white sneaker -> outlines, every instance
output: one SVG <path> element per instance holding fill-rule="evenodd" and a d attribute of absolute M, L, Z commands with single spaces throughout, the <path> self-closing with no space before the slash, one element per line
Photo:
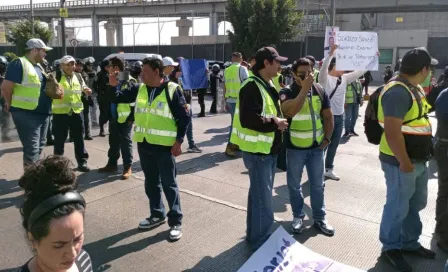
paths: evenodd
<path fill-rule="evenodd" d="M 326 169 L 324 175 L 326 177 L 333 180 L 339 181 L 340 179 L 340 177 L 332 170 L 334 169 Z"/>
<path fill-rule="evenodd" d="M 182 236 L 182 227 L 179 225 L 175 226 L 172 226 L 170 230 L 169 237 L 171 241 L 175 241 L 179 240 Z"/>

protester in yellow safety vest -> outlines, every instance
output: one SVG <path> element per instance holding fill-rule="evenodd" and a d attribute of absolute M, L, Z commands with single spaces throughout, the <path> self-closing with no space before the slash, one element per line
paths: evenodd
<path fill-rule="evenodd" d="M 15 59 L 8 65 L 6 75 L 1 87 L 1 91 L 4 102 L 4 111 L 11 113 L 13 120 L 23 148 L 23 164 L 26 166 L 38 160 L 46 143 L 46 138 L 51 110 L 51 99 L 45 94 L 45 87 L 46 79 L 42 67 L 38 64 L 43 61 L 46 55 L 46 51 L 53 49 L 46 46 L 42 40 L 38 39 L 29 39 L 26 44 L 26 51 L 25 56 Z"/>
<path fill-rule="evenodd" d="M 282 147 L 282 133 L 288 126 L 287 120 L 282 118 L 278 93 L 272 84 L 272 78 L 276 76 L 281 60 L 286 62 L 287 58 L 279 56 L 278 52 L 272 47 L 264 47 L 256 52 L 256 64 L 253 68 L 254 75 L 244 82 L 237 100 L 237 106 L 233 123 L 233 129 L 231 137 L 231 142 L 238 145 L 243 154 L 243 161 L 249 172 L 250 184 L 248 200 L 248 205 L 246 239 L 251 245 L 253 250 L 258 249 L 267 239 L 274 220 L 272 206 L 272 191 L 276 167 L 277 155 Z"/>
<path fill-rule="evenodd" d="M 387 190 L 386 201 L 380 226 L 380 240 L 383 246 L 381 255 L 387 260 L 399 271 L 412 271 L 411 267 L 403 257 L 403 253 L 412 253 L 421 257 L 431 259 L 435 258 L 435 252 L 425 248 L 418 241 L 422 231 L 422 223 L 420 219 L 419 212 L 425 208 L 427 203 L 428 183 L 427 163 L 431 156 L 432 150 L 432 127 L 427 115 L 430 108 L 423 90 L 420 85 L 430 73 L 430 67 L 433 60 L 425 48 L 416 48 L 406 53 L 402 60 L 400 71 L 397 79 L 389 81 L 380 94 L 378 102 L 378 120 L 384 131 L 381 140 L 379 157 L 386 181 Z"/>
<path fill-rule="evenodd" d="M 315 227 L 324 234 L 330 236 L 334 235 L 334 229 L 326 220 L 326 213 L 324 197 L 324 150 L 330 143 L 331 136 L 334 126 L 329 97 L 320 85 L 315 83 L 311 61 L 306 58 L 302 58 L 295 61 L 292 67 L 292 71 L 296 81 L 289 87 L 281 90 L 280 95 L 281 107 L 290 124 L 288 131 L 285 135 L 285 143 L 287 155 L 287 182 L 293 214 L 293 221 L 291 227 L 292 232 L 299 233 L 303 232 L 305 214 L 303 210 L 304 204 L 304 198 L 302 194 L 301 180 L 304 167 L 307 169 L 310 195 L 312 200 L 312 213 Z"/>
<path fill-rule="evenodd" d="M 134 108 L 130 100 L 120 103 L 111 103 L 109 125 L 109 140 L 108 161 L 105 167 L 99 169 L 99 172 L 110 173 L 116 173 L 118 169 L 118 160 L 120 157 L 120 151 L 123 161 L 123 170 L 121 179 L 125 180 L 130 178 L 132 175 L 132 170 L 133 154 L 131 134 L 132 130 L 132 126 L 134 119 Z M 114 97 L 128 90 L 137 84 L 137 80 L 124 71 L 125 64 L 123 59 L 119 57 L 114 57 L 109 60 L 108 72 L 109 74 L 109 88 L 108 92 Z"/>
<path fill-rule="evenodd" d="M 139 223 L 139 229 L 151 229 L 166 222 L 167 215 L 170 228 L 169 238 L 173 241 L 179 240 L 182 235 L 182 215 L 178 185 L 176 179 L 176 165 L 175 158 L 181 154 L 181 146 L 189 123 L 188 108 L 179 86 L 172 82 L 164 81 L 163 76 L 164 65 L 161 59 L 155 58 L 145 58 L 143 62 L 141 78 L 144 83 L 138 84 L 119 94 L 115 99 L 115 103 L 135 101 L 135 126 L 133 139 L 137 144 L 140 161 L 145 178 L 145 191 L 149 199 L 150 207 L 150 216 Z M 162 199 L 162 187 L 168 203 L 170 211 L 166 216 Z"/>
<path fill-rule="evenodd" d="M 85 148 L 83 135 L 84 131 L 83 112 L 83 104 L 81 98 L 82 91 L 87 95 L 91 95 L 92 91 L 86 85 L 80 74 L 74 72 L 76 60 L 71 56 L 67 55 L 61 59 L 61 70 L 54 73 L 57 80 L 64 90 L 64 96 L 60 99 L 53 99 L 52 111 L 53 115 L 54 152 L 55 155 L 64 155 L 64 146 L 68 135 L 69 129 L 74 141 L 75 156 L 78 164 L 78 170 L 82 172 L 87 172 L 91 170 L 87 165 L 88 154 Z"/>
<path fill-rule="evenodd" d="M 242 54 L 238 52 L 234 52 L 232 55 L 232 64 L 224 70 L 224 95 L 226 99 L 226 107 L 227 111 L 231 113 L 231 124 L 228 139 L 228 143 L 225 152 L 225 154 L 231 157 L 235 157 L 239 146 L 230 143 L 230 139 L 232 131 L 232 125 L 233 123 L 236 105 L 236 102 L 239 96 L 239 92 L 242 84 L 248 77 L 248 72 L 245 67 L 241 66 L 242 58 Z"/>
<path fill-rule="evenodd" d="M 361 83 L 358 79 L 351 83 L 347 84 L 345 99 L 345 132 L 342 137 L 348 137 L 352 135 L 355 136 L 360 136 L 355 132 L 354 128 L 359 115 L 359 109 L 363 104 L 363 92 L 362 94 L 363 88 Z"/>

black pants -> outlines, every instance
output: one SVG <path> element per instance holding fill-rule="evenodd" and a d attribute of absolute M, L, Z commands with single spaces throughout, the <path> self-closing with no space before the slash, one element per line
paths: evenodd
<path fill-rule="evenodd" d="M 65 141 L 67 138 L 69 128 L 74 141 L 75 155 L 78 165 L 80 165 L 86 162 L 89 156 L 85 148 L 82 129 L 84 122 L 84 117 L 82 113 L 77 114 L 73 112 L 71 115 L 67 114 L 53 114 L 53 124 L 54 146 L 54 155 L 64 155 L 64 149 Z"/>
<path fill-rule="evenodd" d="M 181 210 L 179 190 L 176 178 L 177 172 L 175 159 L 172 155 L 170 149 L 156 149 L 150 148 L 148 144 L 144 143 L 138 143 L 138 150 L 140 158 L 140 163 L 145 176 L 145 191 L 149 199 L 150 209 L 150 215 L 154 217 L 161 218 L 165 218 L 165 208 L 162 199 L 162 189 L 169 205 L 168 220 L 169 226 L 181 225 L 183 215 Z"/>
<path fill-rule="evenodd" d="M 85 132 L 84 136 L 90 136 L 91 121 L 90 118 L 90 107 L 89 102 L 84 100 L 83 103 L 83 107 L 84 107 L 83 112 L 84 134 Z"/>
<path fill-rule="evenodd" d="M 109 121 L 110 117 L 110 103 L 106 102 L 99 102 L 99 108 L 100 112 L 99 117 L 99 122 L 100 130 L 103 131 L 104 129 L 104 125 Z"/>
<path fill-rule="evenodd" d="M 200 106 L 201 110 L 201 111 L 199 115 L 201 116 L 205 116 L 205 96 L 207 89 L 199 89 L 197 90 L 198 94 L 198 102 Z"/>
<path fill-rule="evenodd" d="M 123 160 L 123 168 L 131 167 L 133 158 L 132 143 L 131 135 L 132 127 L 132 123 L 127 122 L 123 123 L 118 123 L 118 121 L 110 119 L 109 124 L 109 145 L 108 156 L 109 158 L 108 165 L 112 166 L 116 166 L 119 158 L 120 158 L 120 150 Z"/>
<path fill-rule="evenodd" d="M 370 82 L 364 82 L 363 86 L 365 89 L 365 94 L 368 95 L 368 90 Z"/>
<path fill-rule="evenodd" d="M 439 142 L 436 143 L 435 150 L 435 158 L 437 162 L 438 168 L 438 191 L 436 205 L 436 220 L 438 229 L 446 232 L 445 238 L 448 242 L 448 166 L 448 143 Z"/>
<path fill-rule="evenodd" d="M 217 90 L 215 89 L 211 89 L 211 94 L 213 99 L 210 109 L 210 113 L 216 114 L 217 112 Z"/>

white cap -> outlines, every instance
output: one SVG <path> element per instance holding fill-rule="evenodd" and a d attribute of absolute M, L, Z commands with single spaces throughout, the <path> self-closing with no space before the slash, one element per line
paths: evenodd
<path fill-rule="evenodd" d="M 170 57 L 165 57 L 161 60 L 163 61 L 163 65 L 166 66 L 178 66 L 179 64 L 178 62 L 174 62 L 172 58 Z"/>
<path fill-rule="evenodd" d="M 65 56 L 60 59 L 60 62 L 63 64 L 67 64 L 71 62 L 77 63 L 76 62 L 76 61 L 72 56 L 68 55 Z"/>
<path fill-rule="evenodd" d="M 439 64 L 439 61 L 437 59 L 431 58 L 431 65 L 433 65 L 434 66 Z"/>
<path fill-rule="evenodd" d="M 28 40 L 26 44 L 26 50 L 35 49 L 43 49 L 46 51 L 52 50 L 54 48 L 48 47 L 46 46 L 44 42 L 40 39 L 33 38 L 33 39 Z"/>

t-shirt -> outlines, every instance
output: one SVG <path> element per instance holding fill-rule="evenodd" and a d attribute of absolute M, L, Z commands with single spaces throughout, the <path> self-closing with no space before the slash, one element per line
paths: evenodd
<path fill-rule="evenodd" d="M 92 263 L 92 262 L 88 253 L 82 249 L 75 261 L 75 264 L 80 272 L 93 272 Z M 31 260 L 29 260 L 29 261 L 17 270 L 16 272 L 30 272 L 28 265 Z"/>
<path fill-rule="evenodd" d="M 344 114 L 345 97 L 346 93 L 347 85 L 355 81 L 367 71 L 356 71 L 354 72 L 345 74 L 341 76 L 341 83 L 333 96 L 330 100 L 331 102 L 331 108 L 334 115 L 340 115 Z M 332 58 L 328 56 L 324 61 L 318 76 L 319 83 L 325 90 L 329 97 L 337 85 L 338 78 L 328 74 L 328 68 Z"/>
<path fill-rule="evenodd" d="M 412 106 L 413 102 L 412 98 L 408 90 L 404 86 L 400 85 L 395 85 L 383 94 L 381 102 L 383 109 L 384 117 L 395 117 L 403 120 L 405 116 Z M 387 155 L 381 152 L 380 151 L 379 159 L 383 162 L 398 166 L 399 164 L 398 160 L 393 156 Z"/>
<path fill-rule="evenodd" d="M 32 111 L 42 114 L 51 114 L 52 99 L 46 95 L 45 91 L 46 81 L 46 77 L 44 77 L 40 68 L 36 65 L 33 65 L 36 71 L 41 82 L 41 87 L 39 99 L 37 108 Z M 8 65 L 6 74 L 5 79 L 13 82 L 19 84 L 22 82 L 23 68 L 20 59 L 15 59 Z M 10 109 L 11 112 L 24 110 L 25 109 L 17 108 L 11 106 Z"/>
<path fill-rule="evenodd" d="M 293 99 L 297 97 L 301 89 L 301 88 L 298 84 L 294 82 L 290 87 L 291 88 L 284 88 L 280 91 L 279 96 L 280 94 L 280 100 L 282 103 L 287 100 Z M 319 146 L 319 145 L 316 140 L 311 147 L 307 148 L 300 148 L 293 145 L 290 140 L 290 136 L 289 131 L 291 124 L 291 119 L 288 120 L 289 124 L 288 132 L 284 134 L 284 141 L 286 148 L 301 150 L 305 150 L 315 148 Z M 331 105 L 329 97 L 325 92 L 323 92 L 322 109 L 330 109 Z M 319 95 L 313 85 L 312 95 Z M 311 90 L 309 90 L 307 96 L 311 98 Z M 308 99 L 304 102 L 307 103 Z"/>

